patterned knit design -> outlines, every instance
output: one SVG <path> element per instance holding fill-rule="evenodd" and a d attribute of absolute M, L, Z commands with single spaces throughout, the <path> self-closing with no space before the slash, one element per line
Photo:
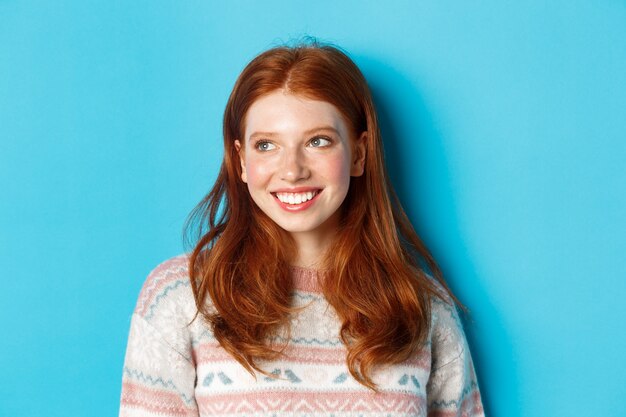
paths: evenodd
<path fill-rule="evenodd" d="M 340 321 L 319 290 L 315 271 L 293 268 L 294 304 L 304 308 L 291 318 L 291 334 L 285 355 L 279 360 L 259 364 L 273 376 L 259 374 L 254 377 L 220 347 L 201 317 L 192 322 L 196 310 L 188 275 L 186 256 L 182 255 L 160 264 L 149 276 L 140 294 L 132 319 L 123 375 L 120 416 L 201 416 L 328 417 L 483 416 L 483 409 L 472 362 L 459 319 L 455 308 L 441 301 L 433 300 L 432 323 L 427 343 L 415 357 L 403 364 L 383 367 L 372 375 L 381 392 L 375 393 L 356 382 L 349 373 L 345 362 L 346 350 L 339 338 Z"/>

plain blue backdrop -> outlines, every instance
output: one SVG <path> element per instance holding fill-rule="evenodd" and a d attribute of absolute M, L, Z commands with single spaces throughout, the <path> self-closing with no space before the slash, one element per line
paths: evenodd
<path fill-rule="evenodd" d="M 493 416 L 626 416 L 626 169 L 626 1 L 336 1 L 22 1 L 0 0 L 0 265 L 3 277 L 0 298 L 0 416 L 110 416 L 118 413 L 122 365 L 131 312 L 145 276 L 158 263 L 183 251 L 180 234 L 185 217 L 214 181 L 221 158 L 221 118 L 226 99 L 238 73 L 252 56 L 273 45 L 309 34 L 346 48 L 370 81 L 380 113 L 392 179 L 410 217 L 441 264 L 453 290 L 472 312 L 466 325 L 487 412 Z"/>

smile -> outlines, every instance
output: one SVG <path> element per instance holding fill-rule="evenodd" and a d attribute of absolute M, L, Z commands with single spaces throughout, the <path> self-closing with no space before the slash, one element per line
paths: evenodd
<path fill-rule="evenodd" d="M 279 193 L 275 193 L 276 198 L 283 203 L 294 205 L 295 204 L 299 204 L 313 199 L 315 195 L 319 192 L 318 191 L 312 191 L 301 193 L 285 193 L 283 192 Z"/>
<path fill-rule="evenodd" d="M 282 208 L 288 211 L 298 211 L 303 210 L 312 205 L 322 190 L 312 190 L 310 191 L 293 193 L 289 192 L 279 192 L 271 193 Z"/>

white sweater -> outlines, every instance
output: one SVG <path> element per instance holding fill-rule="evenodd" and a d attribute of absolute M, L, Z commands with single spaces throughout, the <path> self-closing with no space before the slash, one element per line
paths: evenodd
<path fill-rule="evenodd" d="M 326 417 L 483 416 L 482 403 L 470 354 L 455 307 L 438 300 L 433 300 L 431 326 L 427 343 L 415 357 L 403 364 L 384 367 L 372 375 L 381 392 L 376 393 L 359 384 L 349 373 L 346 364 L 346 350 L 339 338 L 340 322 L 316 285 L 316 271 L 294 268 L 294 303 L 305 308 L 291 318 L 291 335 L 285 355 L 278 360 L 259 364 L 278 378 L 257 375 L 255 379 L 243 367 L 221 348 L 200 315 L 192 322 L 196 310 L 188 273 L 188 258 L 182 254 L 159 265 L 148 277 L 141 292 L 133 315 L 124 368 L 120 416 L 207 416 Z"/>

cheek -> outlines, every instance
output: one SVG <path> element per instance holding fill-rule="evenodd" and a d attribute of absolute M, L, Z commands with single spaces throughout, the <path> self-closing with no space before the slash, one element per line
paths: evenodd
<path fill-rule="evenodd" d="M 270 175 L 268 166 L 255 159 L 248 159 L 245 163 L 246 170 L 247 180 L 249 186 L 253 186 L 261 184 L 267 180 Z"/>
<path fill-rule="evenodd" d="M 337 154 L 325 159 L 322 167 L 320 167 L 320 172 L 323 172 L 326 178 L 333 181 L 338 186 L 348 186 L 350 179 L 350 174 L 349 157 L 343 154 Z"/>

